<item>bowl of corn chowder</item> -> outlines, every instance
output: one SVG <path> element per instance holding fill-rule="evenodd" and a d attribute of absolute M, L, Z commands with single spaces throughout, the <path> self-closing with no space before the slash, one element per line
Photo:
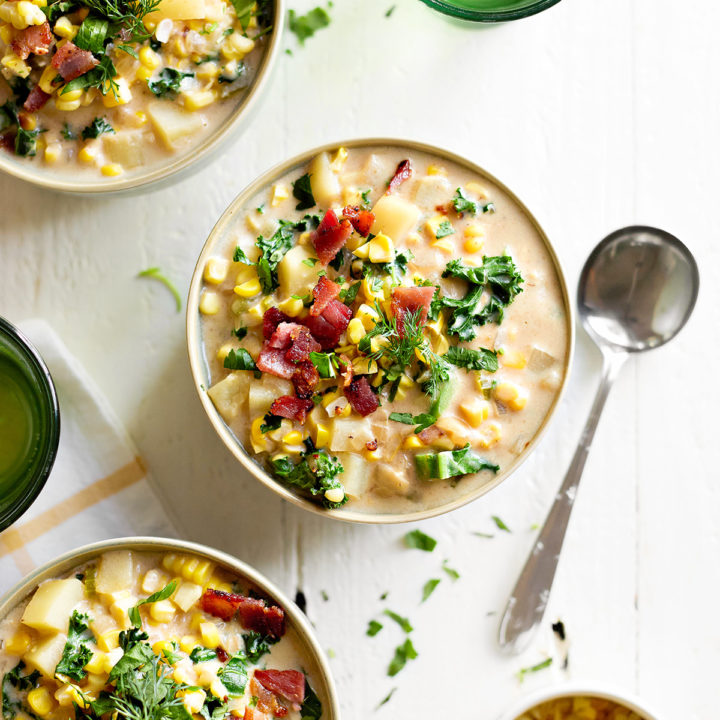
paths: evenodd
<path fill-rule="evenodd" d="M 340 716 L 327 663 L 307 620 L 297 607 L 253 569 L 230 556 L 193 543 L 153 538 L 129 538 L 104 542 L 73 551 L 33 573 L 0 601 L 0 674 L 2 678 L 3 708 L 5 719 L 82 720 L 155 718 L 172 720 L 213 719 L 270 720 L 274 718 L 331 720 Z"/>
<path fill-rule="evenodd" d="M 266 173 L 237 197 L 214 228 L 200 256 L 190 288 L 187 322 L 190 362 L 202 404 L 225 444 L 252 474 L 290 501 L 333 517 L 360 522 L 394 522 L 414 520 L 449 511 L 487 492 L 508 476 L 529 453 L 556 406 L 567 376 L 573 337 L 570 303 L 559 263 L 543 231 L 521 202 L 491 175 L 465 159 L 434 147 L 400 140 L 359 140 L 310 151 Z"/>
<path fill-rule="evenodd" d="M 43 186 L 65 191 L 91 193 L 130 189 L 174 175 L 192 166 L 196 168 L 246 123 L 259 101 L 278 53 L 283 24 L 283 0 L 32 0 L 0 0 L 0 168 L 14 176 Z"/>
<path fill-rule="evenodd" d="M 591 688 L 586 686 L 573 686 L 542 690 L 525 699 L 500 720 L 659 720 L 659 716 L 647 709 L 639 700 L 608 689 Z"/>

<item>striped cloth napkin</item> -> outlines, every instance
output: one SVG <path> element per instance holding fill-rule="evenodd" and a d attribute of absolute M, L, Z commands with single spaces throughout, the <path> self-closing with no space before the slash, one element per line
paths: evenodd
<path fill-rule="evenodd" d="M 91 542 L 129 535 L 176 536 L 175 528 L 148 483 L 148 474 L 129 437 L 100 392 L 56 334 L 44 321 L 30 320 L 19 324 L 19 328 L 35 346 L 44 359 L 53 377 L 58 395 L 61 415 L 61 434 L 58 454 L 51 474 L 44 488 L 30 509 L 11 527 L 0 534 L 0 596 L 35 567 L 69 550 Z"/>

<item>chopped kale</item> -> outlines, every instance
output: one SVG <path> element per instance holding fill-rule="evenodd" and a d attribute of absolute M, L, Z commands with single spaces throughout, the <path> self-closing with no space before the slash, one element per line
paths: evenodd
<path fill-rule="evenodd" d="M 443 220 L 436 229 L 435 234 L 435 238 L 440 239 L 456 233 L 451 223 L 447 220 Z"/>
<path fill-rule="evenodd" d="M 422 480 L 445 479 L 488 470 L 496 473 L 500 467 L 486 460 L 471 450 L 469 444 L 463 448 L 456 450 L 437 452 L 431 452 L 419 454 L 414 457 L 417 476 Z"/>
<path fill-rule="evenodd" d="M 243 636 L 245 651 L 248 658 L 252 663 L 258 663 L 262 656 L 270 651 L 270 646 L 278 640 L 255 631 L 251 631 Z"/>
<path fill-rule="evenodd" d="M 86 140 L 89 139 L 94 139 L 105 133 L 115 133 L 115 131 L 109 123 L 103 118 L 99 117 L 95 117 L 90 125 L 89 125 L 82 130 L 82 138 Z"/>
<path fill-rule="evenodd" d="M 67 638 L 60 661 L 56 667 L 55 672 L 69 677 L 77 681 L 82 680 L 87 674 L 83 667 L 91 660 L 93 654 L 91 649 L 87 643 L 95 638 L 89 628 L 90 619 L 88 615 L 80 613 L 75 609 L 70 618 Z"/>
<path fill-rule="evenodd" d="M 170 67 L 164 67 L 156 80 L 148 80 L 148 87 L 154 95 L 167 99 L 174 99 L 179 91 L 182 80 L 187 77 L 192 77 L 194 73 L 186 73 Z"/>
<path fill-rule="evenodd" d="M 298 201 L 295 210 L 304 210 L 314 207 L 316 203 L 312 190 L 310 179 L 310 175 L 306 173 L 292 183 L 293 187 L 293 195 Z"/>
<path fill-rule="evenodd" d="M 326 491 L 339 488 L 345 490 L 342 484 L 336 477 L 343 472 L 343 466 L 338 459 L 329 455 L 323 450 L 310 450 L 303 454 L 300 461 L 295 465 L 289 457 L 281 457 L 270 461 L 274 472 L 279 478 L 288 484 L 295 486 L 307 491 L 316 496 L 321 494 L 324 506 L 332 509 L 337 508 L 346 503 L 348 499 L 346 494 L 340 503 L 328 501 L 324 496 Z"/>
<path fill-rule="evenodd" d="M 230 697 L 243 697 L 248 680 L 248 670 L 244 653 L 240 652 L 230 658 L 224 667 L 218 672 L 218 676 L 227 690 Z"/>
<path fill-rule="evenodd" d="M 189 657 L 193 663 L 207 662 L 217 659 L 217 654 L 215 650 L 203 647 L 204 646 L 196 646 L 191 652 Z"/>
<path fill-rule="evenodd" d="M 281 428 L 282 418 L 279 416 L 268 413 L 263 417 L 263 422 L 260 426 L 261 435 Z"/>
<path fill-rule="evenodd" d="M 36 141 L 40 131 L 39 129 L 27 130 L 18 125 L 17 130 L 17 134 L 15 140 L 15 154 L 20 156 L 29 157 L 35 156 L 37 151 Z"/>
<path fill-rule="evenodd" d="M 497 353 L 493 351 L 483 348 L 477 350 L 456 346 L 449 348 L 443 357 L 445 360 L 459 367 L 463 367 L 469 370 L 495 372 L 498 368 Z"/>
<path fill-rule="evenodd" d="M 261 251 L 261 255 L 257 263 L 257 273 L 264 293 L 269 294 L 280 285 L 277 276 L 277 266 L 284 256 L 293 246 L 295 224 L 281 220 L 278 229 L 269 239 L 259 235 L 256 241 L 256 245 Z"/>

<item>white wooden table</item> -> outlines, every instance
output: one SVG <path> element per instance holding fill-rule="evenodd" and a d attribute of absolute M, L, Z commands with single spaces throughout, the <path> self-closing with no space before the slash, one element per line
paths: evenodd
<path fill-rule="evenodd" d="M 502 26 L 482 28 L 455 25 L 414 0 L 335 0 L 332 26 L 297 49 L 280 57 L 273 87 L 251 129 L 209 168 L 177 185 L 137 197 L 80 200 L 47 192 L 1 177 L 0 313 L 15 322 L 32 315 L 47 318 L 101 386 L 141 450 L 163 497 L 186 536 L 236 554 L 264 571 L 291 595 L 302 587 L 323 645 L 329 649 L 346 719 L 367 718 L 392 686 L 399 690 L 376 717 L 496 718 L 516 697 L 532 688 L 568 679 L 610 683 L 640 694 L 671 718 L 706 720 L 718 717 L 720 549 L 720 443 L 717 438 L 720 290 L 715 280 L 720 260 L 715 214 L 720 185 L 717 2 L 658 0 L 567 0 L 539 17 Z M 186 288 L 199 250 L 218 215 L 245 184 L 274 163 L 321 142 L 361 135 L 393 135 L 429 141 L 467 155 L 510 184 L 536 214 L 559 250 L 573 287 L 586 254 L 608 231 L 633 222 L 653 223 L 677 234 L 697 255 L 704 283 L 695 315 L 676 343 L 629 363 L 610 399 L 585 473 L 543 632 L 522 658 L 502 657 L 494 642 L 499 613 L 533 540 L 532 524 L 541 522 L 574 448 L 596 384 L 599 356 L 581 330 L 568 392 L 537 453 L 502 487 L 462 511 L 421 524 L 440 544 L 432 555 L 404 549 L 399 539 L 410 527 L 358 527 L 322 520 L 282 502 L 243 473 L 214 434 L 196 398 L 185 357 L 184 320 L 162 286 L 134 278 L 139 270 L 157 264 Z M 365 637 L 366 623 L 386 606 L 412 618 L 418 658 L 393 680 L 386 677 L 386 666 L 402 636 L 391 620 L 375 639 Z M 463 575 L 455 584 L 445 577 L 431 599 L 419 606 L 421 585 L 437 575 L 444 557 Z M 549 622 L 563 619 L 570 643 L 569 667 L 563 671 Z M 515 672 L 551 654 L 555 665 L 518 683 Z M 489 518 L 500 515 L 514 532 L 498 533 Z M 496 532 L 493 540 L 472 536 L 472 531 Z"/>

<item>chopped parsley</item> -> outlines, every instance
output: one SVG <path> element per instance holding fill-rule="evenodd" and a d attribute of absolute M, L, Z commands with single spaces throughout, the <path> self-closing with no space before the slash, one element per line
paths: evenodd
<path fill-rule="evenodd" d="M 417 529 L 407 533 L 403 539 L 406 547 L 412 549 L 418 549 L 427 552 L 432 552 L 435 548 L 437 544 L 436 540 L 421 531 Z"/>
<path fill-rule="evenodd" d="M 248 332 L 248 328 L 243 326 L 232 330 L 231 334 L 240 341 L 246 337 Z"/>
<path fill-rule="evenodd" d="M 440 239 L 456 233 L 450 221 L 446 219 L 441 222 L 436 229 L 435 234 L 435 238 Z"/>
<path fill-rule="evenodd" d="M 37 138 L 40 132 L 40 129 L 26 130 L 20 126 L 18 126 L 14 149 L 16 155 L 27 157 L 32 157 L 36 155 L 37 149 Z"/>
<path fill-rule="evenodd" d="M 366 631 L 366 635 L 372 637 L 376 636 L 383 628 L 383 624 L 374 619 L 369 621 L 367 630 Z"/>
<path fill-rule="evenodd" d="M 385 16 L 386 18 L 390 18 L 395 10 L 396 9 L 396 5 L 393 5 L 386 11 Z"/>
<path fill-rule="evenodd" d="M 99 117 L 95 117 L 90 125 L 89 125 L 82 130 L 82 138 L 85 140 L 90 139 L 94 139 L 105 133 L 115 133 L 115 131 L 109 123 L 103 118 Z"/>
<path fill-rule="evenodd" d="M 254 265 L 256 264 L 249 259 L 244 251 L 241 247 L 237 246 L 234 251 L 233 256 L 233 262 L 237 262 L 248 265 Z"/>
<path fill-rule="evenodd" d="M 540 671 L 547 668 L 551 666 L 553 661 L 552 658 L 548 658 L 543 661 L 532 666 L 520 669 L 517 673 L 517 677 L 520 682 L 522 682 L 526 675 Z"/>
<path fill-rule="evenodd" d="M 310 352 L 309 357 L 310 360 L 317 370 L 320 377 L 325 379 L 337 377 L 336 369 L 339 368 L 339 361 L 337 356 L 333 353 Z"/>
<path fill-rule="evenodd" d="M 305 696 L 301 708 L 300 713 L 302 720 L 318 720 L 322 717 L 323 711 L 321 702 L 313 689 L 309 684 L 306 676 L 305 683 Z"/>
<path fill-rule="evenodd" d="M 422 598 L 421 602 L 425 602 L 432 594 L 440 583 L 442 581 L 438 578 L 432 578 L 425 583 L 423 587 L 422 594 Z"/>
<path fill-rule="evenodd" d="M 457 188 L 452 203 L 454 208 L 457 213 L 461 214 L 466 212 L 476 216 L 479 212 L 486 213 L 491 213 L 495 211 L 495 206 L 493 203 L 489 203 L 482 205 L 470 199 L 465 193 L 462 188 Z"/>
<path fill-rule="evenodd" d="M 316 203 L 312 190 L 310 179 L 310 175 L 306 173 L 293 183 L 293 195 L 298 201 L 295 210 L 304 210 L 314 207 Z"/>
<path fill-rule="evenodd" d="M 407 618 L 403 617 L 396 613 L 388 609 L 384 609 L 384 614 L 390 618 L 398 624 L 402 629 L 405 633 L 409 633 L 413 631 L 413 627 Z"/>
<path fill-rule="evenodd" d="M 190 660 L 194 663 L 208 662 L 217 659 L 217 654 L 215 650 L 203 647 L 204 646 L 197 646 L 190 652 Z"/>
<path fill-rule="evenodd" d="M 25 712 L 32 717 L 34 717 L 33 713 L 23 706 L 23 704 L 17 696 L 17 692 L 21 692 L 28 691 L 36 687 L 41 675 L 38 671 L 34 671 L 28 675 L 21 674 L 25 667 L 25 663 L 21 660 L 13 669 L 4 674 L 2 682 L 2 697 L 1 704 L 2 716 L 4 720 L 14 720 L 20 711 Z"/>
<path fill-rule="evenodd" d="M 263 422 L 260 426 L 261 435 L 281 428 L 282 418 L 279 416 L 268 413 L 263 417 Z"/>
<path fill-rule="evenodd" d="M 182 308 L 182 298 L 175 284 L 161 271 L 159 267 L 153 267 L 138 273 L 138 277 L 146 277 L 154 279 L 163 284 L 171 293 L 175 301 L 177 312 L 180 312 Z"/>
<path fill-rule="evenodd" d="M 493 514 L 492 519 L 498 528 L 501 530 L 509 533 L 512 532 L 510 529 L 500 517 Z"/>
<path fill-rule="evenodd" d="M 277 266 L 284 256 L 292 248 L 294 237 L 295 224 L 281 220 L 278 229 L 269 239 L 259 235 L 256 241 L 256 245 L 261 251 L 261 255 L 257 263 L 257 273 L 264 293 L 268 294 L 278 287 Z"/>
<path fill-rule="evenodd" d="M 340 461 L 335 457 L 330 456 L 323 450 L 311 450 L 302 454 L 300 461 L 296 464 L 288 457 L 280 457 L 270 461 L 273 471 L 280 479 L 289 484 L 310 492 L 314 496 L 322 495 L 325 508 L 335 509 L 345 504 L 349 499 L 346 494 L 341 502 L 331 502 L 324 497 L 326 491 L 339 488 L 344 490 L 343 484 L 336 477 L 345 470 Z"/>
<path fill-rule="evenodd" d="M 103 54 L 105 48 L 105 42 L 108 37 L 109 27 L 109 23 L 107 20 L 88 15 L 82 22 L 73 40 L 74 44 L 81 49 L 89 51 L 95 55 Z"/>
<path fill-rule="evenodd" d="M 193 73 L 186 73 L 170 67 L 164 67 L 156 80 L 148 80 L 148 87 L 153 94 L 164 99 L 174 99 L 179 91 L 182 80 L 188 77 L 193 77 Z"/>
<path fill-rule="evenodd" d="M 258 371 L 257 365 L 248 351 L 242 347 L 237 349 L 231 349 L 225 359 L 223 364 L 224 368 L 232 370 L 243 370 Z"/>
<path fill-rule="evenodd" d="M 313 36 L 317 31 L 326 27 L 330 24 L 331 18 L 327 11 L 322 7 L 318 6 L 303 15 L 297 15 L 295 11 L 291 9 L 289 12 L 289 25 L 290 29 L 296 36 L 301 45 L 304 45 L 305 40 Z"/>
<path fill-rule="evenodd" d="M 396 648 L 394 656 L 388 667 L 387 674 L 392 677 L 398 674 L 405 666 L 408 660 L 412 660 L 417 658 L 418 654 L 413 645 L 411 640 L 407 638 L 404 643 Z"/>
<path fill-rule="evenodd" d="M 456 581 L 461 577 L 458 571 L 448 566 L 448 560 L 444 560 L 442 566 L 443 571 L 449 576 L 452 581 Z"/>
<path fill-rule="evenodd" d="M 64 647 L 61 659 L 56 667 L 55 672 L 79 681 L 86 677 L 87 673 L 84 669 L 85 665 L 91 660 L 93 652 L 87 643 L 95 639 L 89 628 L 90 617 L 75 610 L 70 617 L 67 640 Z"/>
<path fill-rule="evenodd" d="M 62 137 L 67 140 L 77 140 L 77 136 L 75 132 L 71 129 L 69 125 L 66 120 L 63 125 L 61 132 Z"/>

